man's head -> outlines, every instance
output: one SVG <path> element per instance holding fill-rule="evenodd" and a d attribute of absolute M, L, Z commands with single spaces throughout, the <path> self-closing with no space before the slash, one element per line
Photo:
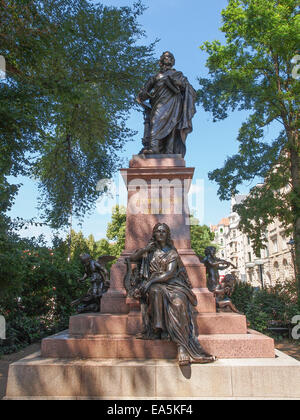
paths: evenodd
<path fill-rule="evenodd" d="M 170 52 L 168 51 L 166 51 L 161 55 L 159 63 L 161 69 L 165 69 L 172 68 L 175 64 L 175 59 L 174 55 Z"/>

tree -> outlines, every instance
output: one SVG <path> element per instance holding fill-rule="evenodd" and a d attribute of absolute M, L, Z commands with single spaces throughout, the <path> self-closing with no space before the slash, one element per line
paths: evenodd
<path fill-rule="evenodd" d="M 111 249 L 112 255 L 119 257 L 120 256 L 125 247 L 126 220 L 126 210 L 124 206 L 117 205 L 113 208 L 112 215 L 112 221 L 108 224 L 107 231 L 107 238 L 115 243 L 111 245 Z"/>
<path fill-rule="evenodd" d="M 206 247 L 209 246 L 215 246 L 215 244 L 213 244 L 214 237 L 214 233 L 210 231 L 209 227 L 206 225 L 196 225 L 192 224 L 190 229 L 191 231 L 191 247 L 197 255 L 204 256 L 205 252 L 204 252 Z"/>
<path fill-rule="evenodd" d="M 89 240 L 85 238 L 84 237 L 83 233 L 81 231 L 77 233 L 73 229 L 71 232 L 71 238 L 69 238 L 69 234 L 67 237 L 65 243 L 69 249 L 68 248 L 68 253 L 70 257 L 69 259 L 72 260 L 76 259 L 79 260 L 79 255 L 82 254 L 87 253 L 91 253 L 91 250 L 89 246 Z M 69 247 L 67 244 L 70 244 L 70 249 Z"/>
<path fill-rule="evenodd" d="M 87 243 L 90 255 L 94 258 L 96 253 L 97 245 L 94 237 L 91 233 L 86 240 Z"/>
<path fill-rule="evenodd" d="M 102 239 L 96 242 L 96 257 L 98 257 L 104 255 L 112 255 L 113 253 L 112 246 L 106 239 Z"/>
<path fill-rule="evenodd" d="M 110 178 L 121 164 L 117 153 L 134 132 L 126 128 L 126 121 L 138 89 L 147 76 L 153 72 L 154 62 L 152 56 L 154 43 L 147 46 L 141 44 L 144 34 L 137 21 L 144 9 L 139 0 L 133 7 L 108 7 L 86 0 L 22 0 L 18 1 L 2 0 L 0 4 L 0 54 L 6 58 L 7 81 L 0 84 L 0 136 L 1 142 L 0 175 L 6 182 L 9 175 L 30 175 L 39 182 L 41 192 L 40 203 L 46 221 L 56 228 L 68 225 L 71 214 L 82 218 L 94 205 L 101 192 L 96 189 L 97 182 L 104 178 Z M 15 191 L 10 191 L 11 201 Z"/>
<path fill-rule="evenodd" d="M 245 180 L 250 181 L 256 176 L 264 178 L 264 184 L 253 188 L 246 200 L 235 209 L 241 217 L 240 227 L 253 241 L 257 255 L 265 243 L 264 236 L 267 225 L 277 216 L 288 231 L 292 231 L 295 242 L 297 277 L 298 289 L 300 293 L 300 157 L 299 120 L 300 81 L 294 78 L 293 59 L 300 45 L 300 17 L 298 0 L 229 0 L 227 8 L 222 11 L 223 25 L 221 29 L 225 34 L 226 42 L 224 46 L 218 41 L 206 42 L 200 47 L 209 54 L 207 62 L 210 78 L 199 79 L 202 88 L 199 92 L 199 100 L 203 105 L 205 110 L 212 112 L 214 121 L 221 120 L 227 117 L 229 111 L 240 110 L 249 110 L 249 116 L 240 129 L 238 137 L 239 147 L 238 153 L 226 160 L 223 168 L 214 170 L 209 174 L 209 178 L 220 184 L 218 193 L 221 199 L 228 199 L 239 192 L 238 187 Z M 281 127 L 279 135 L 271 141 L 265 140 L 266 129 L 279 123 Z"/>

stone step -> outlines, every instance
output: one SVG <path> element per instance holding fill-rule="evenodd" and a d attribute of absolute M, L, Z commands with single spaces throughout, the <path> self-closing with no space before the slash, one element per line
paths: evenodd
<path fill-rule="evenodd" d="M 121 288 L 121 284 L 123 284 L 123 279 L 126 273 L 126 267 L 124 263 L 118 262 L 112 266 L 111 275 L 111 279 L 120 286 L 118 289 L 114 288 L 109 289 L 102 297 L 101 302 L 101 313 L 120 314 L 128 314 L 130 310 L 129 306 L 127 303 L 127 294 L 124 288 Z M 198 313 L 216 313 L 216 302 L 212 293 L 205 287 L 193 288 L 193 291 L 197 299 L 197 305 L 196 309 Z M 194 282 L 201 277 L 205 276 L 205 270 L 201 275 L 201 269 L 199 272 L 199 266 L 194 264 L 194 265 L 190 263 L 190 271 L 194 270 L 195 272 L 191 275 L 194 279 Z M 191 256 L 183 255 L 181 258 L 187 265 L 189 261 L 184 261 Z"/>
<path fill-rule="evenodd" d="M 34 354 L 10 365 L 5 399 L 125 399 L 134 400 L 139 398 L 146 399 L 215 399 L 248 399 L 273 398 L 300 399 L 300 362 L 276 350 L 276 358 L 266 359 L 220 359 L 211 364 L 201 365 L 195 364 L 179 368 L 175 360 L 166 360 L 90 359 L 86 360 L 58 359 L 42 359 L 39 354 Z"/>
<path fill-rule="evenodd" d="M 69 329 L 70 335 L 80 335 L 84 336 L 106 334 L 125 334 L 134 335 L 141 331 L 142 327 L 141 315 L 140 312 L 132 312 L 128 315 L 120 314 L 105 314 L 101 313 L 97 314 L 81 314 L 70 317 Z M 242 315 L 230 313 L 201 313 L 194 316 L 198 334 L 247 334 L 246 316 Z"/>
<path fill-rule="evenodd" d="M 73 337 L 68 330 L 42 340 L 42 346 L 41 348 L 43 357 L 63 358 L 103 358 L 162 359 L 173 359 L 177 357 L 177 346 L 172 342 L 157 340 L 138 340 L 134 336 L 124 335 L 106 335 L 79 337 Z M 251 332 L 247 334 L 222 334 L 200 335 L 198 337 L 200 343 L 204 350 L 220 358 L 270 358 L 274 357 L 274 340 L 261 334 Z"/>

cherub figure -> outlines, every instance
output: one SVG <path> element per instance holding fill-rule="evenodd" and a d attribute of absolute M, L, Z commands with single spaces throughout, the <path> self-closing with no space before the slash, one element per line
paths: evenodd
<path fill-rule="evenodd" d="M 220 276 L 219 275 L 219 270 L 223 270 L 231 266 L 235 269 L 237 268 L 230 262 L 220 259 L 216 257 L 216 248 L 213 246 L 208 246 L 205 250 L 205 257 L 202 259 L 199 255 L 198 257 L 203 264 L 205 265 L 207 274 L 207 286 L 210 291 L 214 292 L 219 283 Z"/>
<path fill-rule="evenodd" d="M 88 291 L 86 295 L 72 302 L 72 306 L 77 306 L 77 313 L 92 312 L 99 312 L 100 310 L 101 297 L 108 289 L 110 285 L 109 273 L 105 267 L 105 264 L 115 259 L 115 257 L 109 256 L 103 256 L 99 257 L 97 261 L 93 260 L 89 254 L 81 254 L 80 259 L 84 266 L 85 270 L 84 276 L 77 281 L 82 283 L 89 279 L 91 286 Z"/>
<path fill-rule="evenodd" d="M 221 284 L 218 285 L 214 291 L 214 294 L 216 298 L 217 311 L 220 312 L 224 311 L 225 312 L 234 312 L 240 314 L 242 313 L 240 313 L 232 302 L 230 298 L 232 294 L 236 280 L 235 276 L 232 274 L 227 274 L 222 281 Z"/>

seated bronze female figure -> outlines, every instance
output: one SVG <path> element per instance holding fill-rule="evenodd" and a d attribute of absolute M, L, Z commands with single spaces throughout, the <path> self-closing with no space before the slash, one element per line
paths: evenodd
<path fill-rule="evenodd" d="M 125 279 L 125 286 L 131 296 L 140 299 L 142 308 L 143 322 L 143 331 L 136 337 L 142 339 L 161 339 L 170 340 L 177 344 L 178 350 L 178 361 L 180 365 L 186 365 L 190 363 L 209 363 L 215 361 L 215 357 L 204 352 L 195 335 L 192 317 L 192 307 L 197 305 L 196 297 L 193 292 L 185 269 L 171 239 L 170 230 L 166 224 L 160 223 L 154 227 L 152 237 L 147 246 L 134 252 L 129 259 L 128 264 L 135 262 L 137 266 Z"/>

